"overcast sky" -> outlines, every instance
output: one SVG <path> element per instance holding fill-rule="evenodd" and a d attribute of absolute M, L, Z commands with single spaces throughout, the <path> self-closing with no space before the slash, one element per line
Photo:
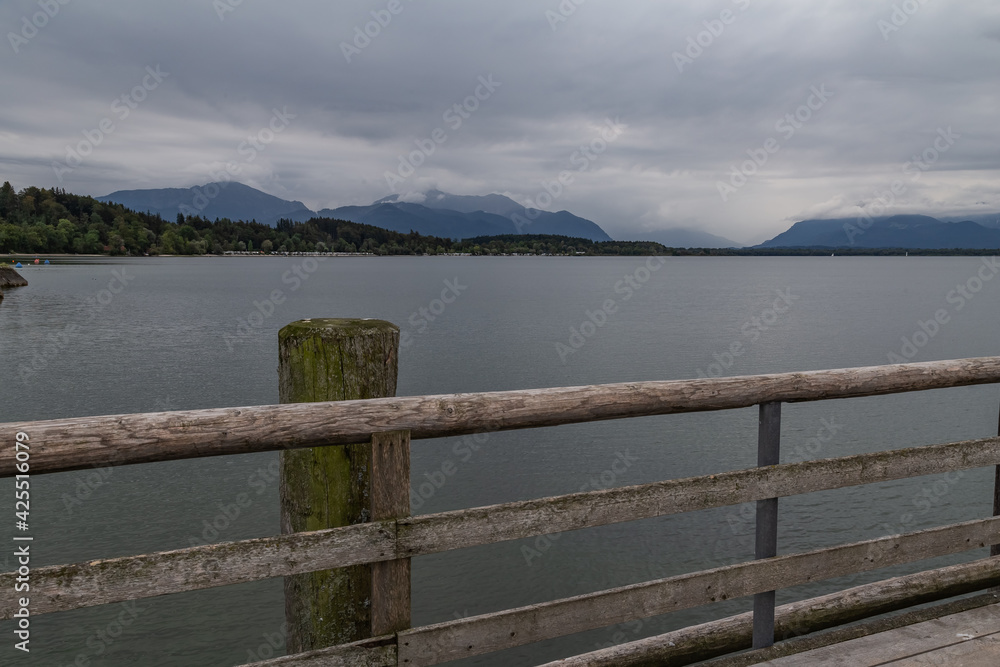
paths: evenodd
<path fill-rule="evenodd" d="M 889 212 L 982 213 L 1000 210 L 1000 5 L 986 0 L 821 2 L 742 0 L 663 2 L 616 0 L 507 0 L 503 2 L 407 0 L 346 1 L 180 0 L 159 3 L 89 0 L 8 0 L 0 4 L 0 179 L 98 196 L 120 189 L 197 186 L 225 175 L 279 197 L 300 200 L 313 209 L 371 202 L 393 192 L 404 195 L 434 187 L 460 195 L 499 192 L 552 211 L 566 209 L 595 221 L 615 237 L 633 231 L 682 226 L 698 228 L 743 242 L 767 239 L 801 218 L 854 216 L 884 192 Z"/>

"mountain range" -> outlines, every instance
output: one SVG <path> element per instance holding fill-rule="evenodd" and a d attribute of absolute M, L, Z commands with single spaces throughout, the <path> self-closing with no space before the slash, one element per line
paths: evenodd
<path fill-rule="evenodd" d="M 302 222 L 314 217 L 325 217 L 367 224 L 402 233 L 413 231 L 423 234 L 458 239 L 506 234 L 555 234 L 607 242 L 612 238 L 597 224 L 566 211 L 552 212 L 526 208 L 504 195 L 467 196 L 453 195 L 432 189 L 419 197 L 420 201 L 399 201 L 398 195 L 391 195 L 366 206 L 350 206 L 312 211 L 301 202 L 284 200 L 236 182 L 219 182 L 185 189 L 171 188 L 118 191 L 96 199 L 103 202 L 116 202 L 136 211 L 153 213 L 171 221 L 180 213 L 212 219 L 252 220 L 273 226 L 282 218 Z"/>
<path fill-rule="evenodd" d="M 303 222 L 317 215 L 299 201 L 287 201 L 237 182 L 218 182 L 190 188 L 167 188 L 117 191 L 103 197 L 96 197 L 97 201 L 119 203 L 134 211 L 158 214 L 165 219 L 173 221 L 179 212 L 189 216 L 199 215 L 209 220 L 220 218 L 248 221 L 252 220 L 273 226 L 282 218 Z"/>
<path fill-rule="evenodd" d="M 525 207 L 503 194 L 455 195 L 435 189 L 405 197 L 390 195 L 365 206 L 349 206 L 313 211 L 300 201 L 287 201 L 234 181 L 194 187 L 117 191 L 97 200 L 120 203 L 135 211 L 153 213 L 171 221 L 180 213 L 211 219 L 252 220 L 273 226 L 282 218 L 302 223 L 316 216 L 372 225 L 393 231 L 460 239 L 511 234 L 553 234 L 599 241 L 613 240 L 598 224 L 567 211 L 550 212 Z M 794 223 L 789 229 L 755 248 L 818 247 L 945 249 L 951 248 L 982 249 L 1000 248 L 1000 212 L 938 218 L 922 215 L 900 215 L 866 218 L 811 219 Z M 723 248 L 743 245 L 696 229 L 676 228 L 641 232 L 623 231 L 617 240 L 655 241 L 672 248 Z"/>
<path fill-rule="evenodd" d="M 972 220 L 946 221 L 924 215 L 896 215 L 868 218 L 811 219 L 798 222 L 786 231 L 755 247 L 766 248 L 793 247 L 826 247 L 940 249 L 985 249 L 1000 248 L 1000 228 L 986 226 Z M 983 221 L 995 220 L 998 216 L 994 214 L 980 216 Z"/>
<path fill-rule="evenodd" d="M 420 201 L 406 202 L 399 201 L 398 195 L 391 195 L 366 206 L 348 206 L 318 211 L 320 216 L 347 220 L 405 233 L 411 230 L 424 234 L 458 239 L 507 234 L 552 234 L 589 239 L 593 241 L 611 241 L 611 237 L 597 224 L 566 211 L 551 212 L 525 207 L 504 195 L 466 196 L 453 195 L 437 190 L 429 190 L 416 198 Z"/>
<path fill-rule="evenodd" d="M 172 221 L 178 214 L 199 215 L 207 219 L 253 220 L 273 226 L 282 218 L 302 222 L 314 217 L 326 217 L 367 224 L 403 233 L 413 231 L 423 234 L 459 239 L 508 234 L 554 234 L 600 241 L 613 240 L 598 224 L 567 211 L 550 212 L 524 207 L 505 195 L 456 195 L 433 189 L 400 201 L 399 195 L 390 195 L 365 206 L 350 206 L 312 211 L 301 202 L 281 199 L 237 182 L 183 188 L 123 190 L 96 198 L 100 201 L 120 203 L 135 211 L 157 214 Z M 670 247 L 737 247 L 743 245 L 699 230 L 683 228 L 624 234 L 619 240 L 655 241 Z"/>

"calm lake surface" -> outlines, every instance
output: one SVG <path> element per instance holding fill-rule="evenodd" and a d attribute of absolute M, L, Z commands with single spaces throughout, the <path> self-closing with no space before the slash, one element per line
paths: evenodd
<path fill-rule="evenodd" d="M 399 396 L 821 369 L 884 364 L 891 352 L 920 361 L 1000 354 L 1000 279 L 977 283 L 983 259 L 958 257 L 664 258 L 589 258 L 357 257 L 304 262 L 302 258 L 159 258 L 92 262 L 25 268 L 30 287 L 8 291 L 0 307 L 0 422 L 76 416 L 277 403 L 277 329 L 291 321 L 311 317 L 373 317 L 398 323 L 410 343 L 400 354 Z M 452 439 L 414 442 L 412 480 L 417 514 L 751 467 L 756 461 L 757 412 L 754 408 L 493 434 L 481 442 Z M 266 453 L 32 477 L 32 567 L 278 534 L 278 484 L 268 469 L 279 455 Z M 736 506 L 416 558 L 413 563 L 415 626 L 549 600 L 752 558 L 752 508 Z M 2 664 L 63 666 L 83 656 L 96 665 L 235 665 L 283 653 L 281 580 L 248 584 L 33 618 L 30 657 L 13 650 L 12 623 L 0 623 Z M 995 435 L 1000 387 L 986 386 L 883 397 L 787 405 L 783 408 L 782 459 L 827 457 Z M 991 512 L 992 470 L 980 469 L 949 477 L 936 476 L 780 500 L 780 554 L 987 516 Z M 746 610 L 751 601 L 743 599 L 466 660 L 465 665 L 528 665 Z M 779 603 L 925 567 L 983 557 L 984 550 L 781 592 Z M 12 545 L 13 481 L 0 480 L 6 515 L 0 535 Z M 253 502 L 230 522 L 218 518 L 244 492 Z M 3 547 L 0 569 L 14 570 L 12 548 Z M 443 289 L 456 297 L 441 309 Z M 926 325 L 942 310 L 944 324 Z"/>

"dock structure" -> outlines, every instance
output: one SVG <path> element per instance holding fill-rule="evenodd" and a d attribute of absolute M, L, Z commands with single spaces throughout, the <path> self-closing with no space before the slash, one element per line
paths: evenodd
<path fill-rule="evenodd" d="M 762 663 L 779 667 L 810 667 L 839 660 L 858 667 L 921 665 L 952 665 L 994 667 L 1000 664 L 1000 603 L 950 615 L 909 626 Z"/>
<path fill-rule="evenodd" d="M 720 665 L 877 664 L 953 664 L 916 662 L 917 651 L 867 663 L 828 657 L 886 642 L 941 656 L 995 651 L 1000 626 L 997 597 L 987 590 L 1000 585 L 1000 560 L 995 556 L 857 586 L 808 600 L 774 607 L 774 590 L 1000 544 L 1000 510 L 980 519 L 796 553 L 780 553 L 776 539 L 782 497 L 989 466 L 1000 471 L 1000 436 L 824 459 L 780 464 L 780 416 L 800 403 L 1000 383 L 1000 356 L 793 373 L 394 398 L 398 329 L 384 321 L 323 319 L 298 321 L 281 332 L 282 405 L 121 415 L 0 424 L 0 442 L 24 441 L 30 448 L 31 474 L 265 451 L 283 452 L 284 484 L 294 484 L 312 464 L 323 488 L 282 490 L 282 535 L 140 555 L 40 568 L 32 571 L 31 615 L 49 613 L 278 577 L 286 579 L 286 618 L 295 631 L 293 655 L 252 664 L 259 666 L 365 665 L 390 667 L 432 665 L 735 598 L 754 596 L 755 611 L 548 663 L 563 666 L 683 665 L 708 660 Z M 758 466 L 743 470 L 415 516 L 408 505 L 410 445 L 424 439 L 647 416 L 734 409 L 759 406 Z M 421 627 L 410 627 L 410 560 L 427 554 L 748 502 L 757 502 L 757 548 L 754 560 Z M 15 617 L 14 572 L 0 573 L 0 620 Z M 13 448 L 0 449 L 0 476 L 16 476 L 18 461 Z M 937 645 L 916 641 L 926 633 L 938 634 Z M 870 639 L 883 630 L 900 639 Z M 984 498 L 1000 498 L 993 487 L 983 489 Z M 331 619 L 329 609 L 347 610 Z"/>

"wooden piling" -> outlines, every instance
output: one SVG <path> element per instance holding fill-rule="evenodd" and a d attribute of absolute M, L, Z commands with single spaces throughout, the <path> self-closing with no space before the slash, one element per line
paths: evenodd
<path fill-rule="evenodd" d="M 281 529 L 284 534 L 324 529 L 408 515 L 409 461 L 409 433 L 378 433 L 368 442 L 345 446 L 286 450 L 281 453 Z M 279 332 L 279 395 L 281 404 L 390 397 L 395 396 L 398 366 L 399 328 L 387 321 L 354 319 L 307 319 L 287 325 Z M 288 653 L 296 653 L 369 638 L 374 628 L 382 633 L 409 627 L 409 560 L 337 569 L 292 576 L 285 578 L 285 601 Z"/>

